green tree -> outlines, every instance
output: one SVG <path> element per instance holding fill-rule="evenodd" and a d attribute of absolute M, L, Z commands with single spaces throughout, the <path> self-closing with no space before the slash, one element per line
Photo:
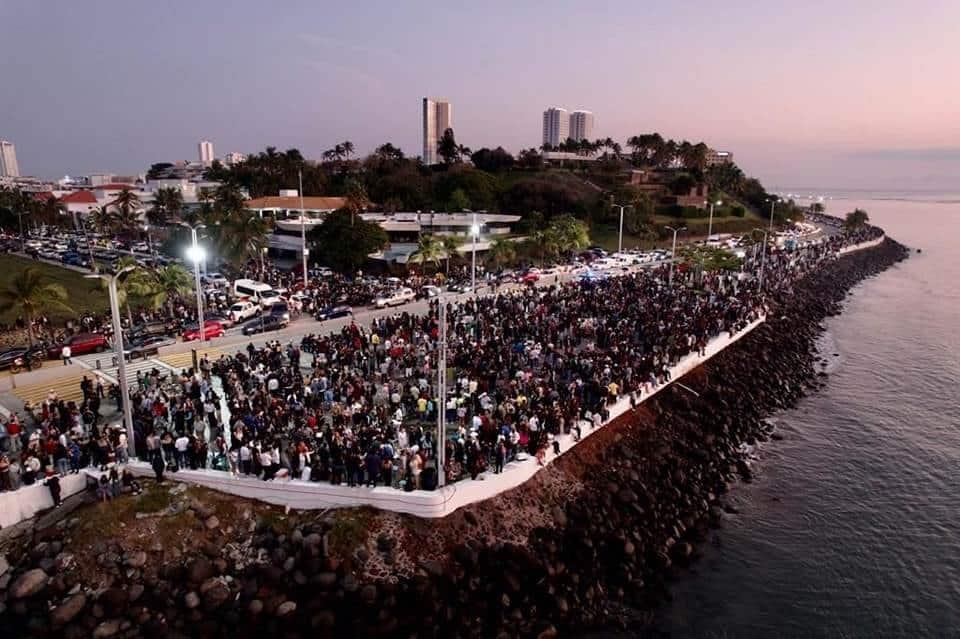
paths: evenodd
<path fill-rule="evenodd" d="M 858 208 L 851 212 L 847 213 L 844 222 L 844 228 L 847 230 L 856 230 L 863 227 L 868 224 L 869 220 L 868 213 L 864 210 Z"/>
<path fill-rule="evenodd" d="M 444 164 L 449 165 L 461 162 L 461 148 L 456 141 L 453 129 L 449 128 L 444 131 L 441 138 L 437 143 L 437 153 L 442 159 Z"/>
<path fill-rule="evenodd" d="M 73 312 L 67 304 L 68 296 L 66 289 L 62 285 L 51 282 L 40 270 L 33 266 L 28 266 L 14 275 L 5 289 L 0 290 L 0 303 L 7 307 L 12 307 L 22 314 L 26 323 L 29 346 L 34 346 L 33 320 L 38 316 L 52 310 L 60 310 L 68 312 Z"/>
<path fill-rule="evenodd" d="M 571 215 L 567 214 L 556 217 L 551 223 L 550 226 L 555 235 L 557 248 L 560 252 L 566 252 L 579 250 L 588 246 L 590 242 L 588 228 L 583 222 L 575 218 Z"/>
<path fill-rule="evenodd" d="M 355 271 L 363 265 L 369 254 L 379 251 L 388 243 L 388 236 L 379 224 L 366 221 L 361 218 L 354 220 L 353 214 L 344 207 L 328 215 L 323 222 L 309 232 L 308 241 L 315 256 L 333 269 L 346 273 Z"/>
<path fill-rule="evenodd" d="M 544 265 L 547 258 L 552 257 L 559 253 L 560 249 L 560 239 L 555 228 L 551 226 L 545 229 L 539 229 L 533 232 L 525 242 L 536 256 L 538 256 L 540 265 Z"/>
<path fill-rule="evenodd" d="M 208 231 L 218 255 L 225 261 L 235 268 L 240 269 L 251 260 L 259 259 L 268 244 L 268 235 L 269 227 L 267 223 L 258 213 L 245 210 L 241 210 L 223 218 L 217 223 L 208 227 Z"/>
<path fill-rule="evenodd" d="M 454 235 L 442 235 L 440 240 L 444 251 L 446 260 L 445 273 L 449 275 L 450 262 L 451 258 L 458 255 L 458 248 L 464 244 L 465 240 L 464 236 Z"/>
<path fill-rule="evenodd" d="M 422 264 L 432 263 L 437 268 L 439 268 L 440 261 L 444 254 L 444 249 L 443 242 L 436 236 L 432 234 L 421 234 L 418 239 L 418 248 L 409 258 L 409 262 Z"/>
<path fill-rule="evenodd" d="M 152 225 L 159 226 L 165 226 L 174 220 L 178 220 L 182 212 L 184 203 L 182 193 L 179 189 L 172 187 L 165 187 L 157 190 L 154 195 L 154 200 L 151 207 L 147 212 L 147 219 Z"/>
<path fill-rule="evenodd" d="M 462 189 L 455 189 L 451 194 L 446 207 L 448 211 L 457 212 L 465 210 L 469 210 L 471 206 L 470 200 Z"/>
<path fill-rule="evenodd" d="M 470 159 L 476 168 L 485 171 L 493 173 L 508 170 L 513 166 L 515 161 L 512 155 L 501 147 L 497 147 L 496 149 L 482 148 L 471 154 Z"/>
<path fill-rule="evenodd" d="M 134 191 L 128 188 L 124 188 L 118 194 L 114 200 L 107 206 L 115 209 L 111 214 L 110 223 L 112 231 L 120 235 L 130 235 L 139 228 L 140 224 L 138 208 L 140 207 L 141 201 Z"/>
<path fill-rule="evenodd" d="M 166 307 L 169 317 L 174 317 L 175 313 L 173 304 L 174 300 L 193 291 L 194 285 L 194 277 L 182 266 L 178 264 L 173 264 L 156 269 L 142 269 L 136 272 L 130 280 L 130 292 L 136 296 L 145 299 L 152 308 L 157 309 Z"/>
<path fill-rule="evenodd" d="M 346 186 L 345 198 L 346 196 L 345 208 L 350 212 L 351 218 L 353 224 L 354 218 L 364 212 L 371 204 L 365 188 L 363 184 L 356 180 L 349 180 Z"/>
<path fill-rule="evenodd" d="M 506 238 L 496 238 L 493 241 L 487 254 L 487 261 L 495 267 L 499 268 L 511 265 L 516 259 L 517 255 L 515 242 Z"/>

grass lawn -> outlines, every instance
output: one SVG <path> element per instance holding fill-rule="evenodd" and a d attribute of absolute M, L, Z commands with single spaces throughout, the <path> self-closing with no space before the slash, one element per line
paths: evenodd
<path fill-rule="evenodd" d="M 106 290 L 101 288 L 98 282 L 84 278 L 82 273 L 50 264 L 13 255 L 0 255 L 0 290 L 6 290 L 16 275 L 28 266 L 33 266 L 45 275 L 48 281 L 62 285 L 66 289 L 68 297 L 66 304 L 75 312 L 51 311 L 50 316 L 55 323 L 59 323 L 63 320 L 76 318 L 79 314 L 88 311 L 99 313 L 105 311 L 110 307 Z M 12 323 L 17 319 L 18 311 L 10 307 L 0 308 L 0 323 Z"/>

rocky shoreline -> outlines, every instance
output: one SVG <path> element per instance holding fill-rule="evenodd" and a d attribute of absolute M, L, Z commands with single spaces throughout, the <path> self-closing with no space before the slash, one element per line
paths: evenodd
<path fill-rule="evenodd" d="M 435 522 L 366 510 L 291 514 L 200 491 L 164 488 L 129 498 L 126 512 L 93 506 L 5 547 L 10 568 L 0 558 L 0 624 L 5 636 L 120 637 L 230 636 L 337 637 L 570 637 L 597 626 L 645 624 L 647 611 L 666 596 L 671 571 L 695 558 L 697 544 L 725 515 L 724 495 L 731 482 L 750 479 L 750 469 L 739 448 L 773 436 L 766 416 L 791 405 L 824 382 L 814 347 L 825 317 L 838 314 L 850 288 L 907 257 L 906 249 L 888 238 L 878 247 L 849 254 L 802 279 L 760 327 L 686 377 L 683 383 L 699 395 L 674 385 L 593 436 L 519 488 Z"/>

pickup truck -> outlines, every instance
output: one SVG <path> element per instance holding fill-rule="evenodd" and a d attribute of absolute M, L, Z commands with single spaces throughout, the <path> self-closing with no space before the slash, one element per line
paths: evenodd
<path fill-rule="evenodd" d="M 258 305 L 248 301 L 243 301 L 233 304 L 230 308 L 229 313 L 235 323 L 241 323 L 256 316 L 260 312 L 260 308 Z"/>

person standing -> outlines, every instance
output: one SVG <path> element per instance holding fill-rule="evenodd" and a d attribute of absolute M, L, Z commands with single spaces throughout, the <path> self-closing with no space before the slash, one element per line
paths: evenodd
<path fill-rule="evenodd" d="M 63 348 L 62 346 L 61 356 L 63 360 L 64 366 L 66 366 L 72 363 L 71 356 L 72 352 L 69 344 L 64 344 Z"/>
<path fill-rule="evenodd" d="M 152 459 L 151 464 L 156 476 L 156 480 L 157 484 L 161 484 L 163 481 L 163 474 L 165 467 L 163 460 L 161 455 L 155 454 Z"/>
<path fill-rule="evenodd" d="M 51 466 L 46 469 L 47 477 L 44 483 L 46 484 L 50 492 L 53 502 L 55 508 L 59 508 L 62 502 L 61 497 L 61 488 L 58 475 L 55 472 Z"/>

